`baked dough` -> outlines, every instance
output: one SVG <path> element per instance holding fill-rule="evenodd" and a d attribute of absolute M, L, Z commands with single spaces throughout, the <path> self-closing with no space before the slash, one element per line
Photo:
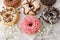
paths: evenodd
<path fill-rule="evenodd" d="M 38 14 L 38 12 L 40 9 L 41 5 L 40 4 L 40 0 L 24 0 L 22 4 L 22 8 L 21 6 L 22 10 L 22 14 L 23 13 L 27 15 L 33 15 Z"/>
<path fill-rule="evenodd" d="M 9 7 L 3 10 L 2 11 L 2 15 L 0 16 L 2 16 L 1 20 L 3 23 L 4 24 L 8 26 L 14 24 L 16 24 L 19 18 L 19 13 L 18 15 L 17 9 L 16 11 L 13 7 Z"/>

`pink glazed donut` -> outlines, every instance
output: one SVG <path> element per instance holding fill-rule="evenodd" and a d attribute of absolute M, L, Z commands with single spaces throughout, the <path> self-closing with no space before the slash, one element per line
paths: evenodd
<path fill-rule="evenodd" d="M 37 33 L 40 28 L 41 28 L 41 24 L 39 19 L 38 19 L 34 16 L 28 16 L 25 18 L 24 19 L 21 23 L 21 27 L 22 31 L 26 33 L 31 34 Z"/>

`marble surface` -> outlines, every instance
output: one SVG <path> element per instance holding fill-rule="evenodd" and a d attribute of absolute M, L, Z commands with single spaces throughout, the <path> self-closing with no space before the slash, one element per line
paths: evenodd
<path fill-rule="evenodd" d="M 49 33 L 45 35 L 40 36 L 39 34 L 37 37 L 37 34 L 33 35 L 29 36 L 31 35 L 24 34 L 22 33 L 19 25 L 20 23 L 26 15 L 25 15 L 22 13 L 21 12 L 19 19 L 20 17 L 19 23 L 18 21 L 17 25 L 14 25 L 11 27 L 6 28 L 3 24 L 0 23 L 0 40 L 60 40 L 60 19 L 59 22 L 53 25 Z M 56 4 L 53 6 L 59 9 L 60 11 L 60 0 L 57 0 Z M 4 6 L 3 1 L 4 0 L 0 0 L 0 10 L 2 10 L 2 6 Z M 40 15 L 40 14 L 39 14 L 35 16 L 37 17 L 38 19 Z M 15 9 L 21 8 L 19 7 Z M 41 9 L 41 12 L 40 13 L 43 11 Z M 44 25 L 47 26 L 47 24 Z M 20 11 L 20 10 L 19 9 L 19 11 Z M 49 25 L 48 24 L 48 26 L 49 26 Z"/>

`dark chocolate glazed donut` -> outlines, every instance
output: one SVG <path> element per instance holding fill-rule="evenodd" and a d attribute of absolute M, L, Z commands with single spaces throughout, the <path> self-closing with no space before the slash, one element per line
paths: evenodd
<path fill-rule="evenodd" d="M 55 9 L 57 8 L 51 7 L 47 7 L 49 8 L 45 8 L 42 15 L 43 20 L 47 22 L 47 23 L 54 24 L 58 21 L 59 10 Z"/>
<path fill-rule="evenodd" d="M 56 2 L 56 0 L 40 0 L 43 5 L 49 6 L 53 6 Z"/>
<path fill-rule="evenodd" d="M 4 0 L 4 4 L 7 6 L 12 7 L 16 7 L 20 4 L 18 3 L 21 3 L 21 0 Z"/>

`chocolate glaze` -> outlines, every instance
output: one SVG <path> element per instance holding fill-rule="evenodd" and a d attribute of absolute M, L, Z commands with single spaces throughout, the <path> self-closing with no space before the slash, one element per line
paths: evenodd
<path fill-rule="evenodd" d="M 49 6 L 53 6 L 56 2 L 56 0 L 40 0 L 43 5 Z"/>
<path fill-rule="evenodd" d="M 31 0 L 30 1 L 30 2 L 27 0 L 27 3 L 22 4 L 24 5 L 29 4 L 30 9 L 31 7 L 34 7 L 31 9 L 26 13 L 25 12 L 25 7 L 21 7 L 24 9 L 24 14 L 28 15 L 30 11 L 34 12 L 35 14 L 34 15 L 38 14 L 36 13 L 39 9 L 40 11 L 40 7 L 38 8 L 34 11 L 35 8 L 33 4 L 31 4 L 35 1 L 37 0 L 35 0 L 31 1 Z M 40 5 L 39 4 L 39 6 L 40 6 Z"/>

